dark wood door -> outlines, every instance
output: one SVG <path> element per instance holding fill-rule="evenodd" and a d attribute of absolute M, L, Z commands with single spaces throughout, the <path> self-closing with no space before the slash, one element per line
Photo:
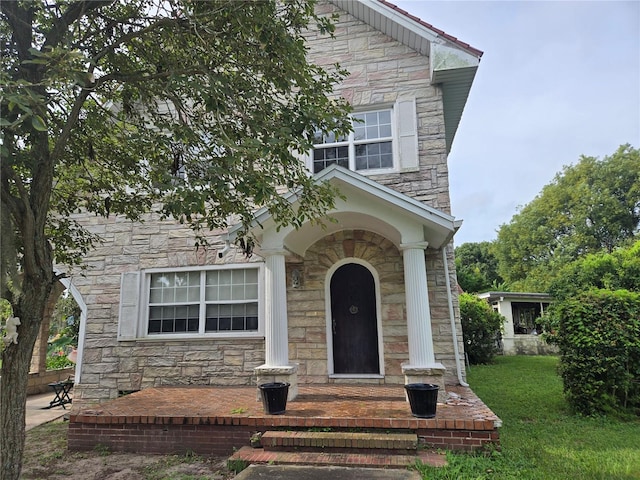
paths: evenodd
<path fill-rule="evenodd" d="M 333 340 L 334 374 L 379 374 L 379 359 L 375 288 L 373 276 L 368 269 L 358 264 L 346 264 L 337 269 L 332 277 L 330 286 Z"/>

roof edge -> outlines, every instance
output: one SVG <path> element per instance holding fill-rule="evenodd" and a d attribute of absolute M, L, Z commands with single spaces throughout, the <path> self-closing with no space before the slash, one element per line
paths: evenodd
<path fill-rule="evenodd" d="M 438 36 L 443 38 L 474 55 L 480 58 L 484 52 L 476 48 L 452 35 L 448 34 L 442 30 L 435 27 L 429 23 L 395 5 L 387 0 L 369 0 L 371 1 L 375 1 L 404 16 L 414 22 L 431 31 Z"/>

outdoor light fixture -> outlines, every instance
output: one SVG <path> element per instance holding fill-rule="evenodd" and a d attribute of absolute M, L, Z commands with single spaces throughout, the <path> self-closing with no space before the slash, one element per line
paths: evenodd
<path fill-rule="evenodd" d="M 301 273 L 298 269 L 294 269 L 292 272 L 292 287 L 295 288 L 299 288 L 301 285 Z"/>

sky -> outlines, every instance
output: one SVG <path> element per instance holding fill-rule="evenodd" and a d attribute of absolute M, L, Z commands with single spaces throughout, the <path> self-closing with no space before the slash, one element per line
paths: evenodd
<path fill-rule="evenodd" d="M 640 1 L 458 1 L 390 0 L 394 4 L 434 26 L 484 52 L 449 156 L 452 214 L 464 222 L 454 240 L 456 244 L 496 240 L 500 225 L 509 223 L 520 207 L 532 201 L 564 166 L 577 163 L 582 155 L 601 158 L 613 154 L 620 145 L 628 144 L 640 149 Z"/>

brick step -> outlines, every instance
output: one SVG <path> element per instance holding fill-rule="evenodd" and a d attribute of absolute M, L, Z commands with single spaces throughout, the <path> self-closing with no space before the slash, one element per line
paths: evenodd
<path fill-rule="evenodd" d="M 427 451 L 421 451 L 412 455 L 397 454 L 393 455 L 377 454 L 347 453 L 303 452 L 289 452 L 267 451 L 261 448 L 254 448 L 246 446 L 236 451 L 228 460 L 228 462 L 245 462 L 249 464 L 290 465 L 333 466 L 379 468 L 395 468 L 402 469 L 412 466 L 418 461 L 431 466 L 440 467 L 447 466 L 446 455 Z"/>
<path fill-rule="evenodd" d="M 351 432 L 320 432 L 298 431 L 267 431 L 262 435 L 261 444 L 265 451 L 320 451 L 328 453 L 339 453 L 343 452 L 362 453 L 415 454 L 417 450 L 418 439 L 416 434 L 355 433 Z"/>

